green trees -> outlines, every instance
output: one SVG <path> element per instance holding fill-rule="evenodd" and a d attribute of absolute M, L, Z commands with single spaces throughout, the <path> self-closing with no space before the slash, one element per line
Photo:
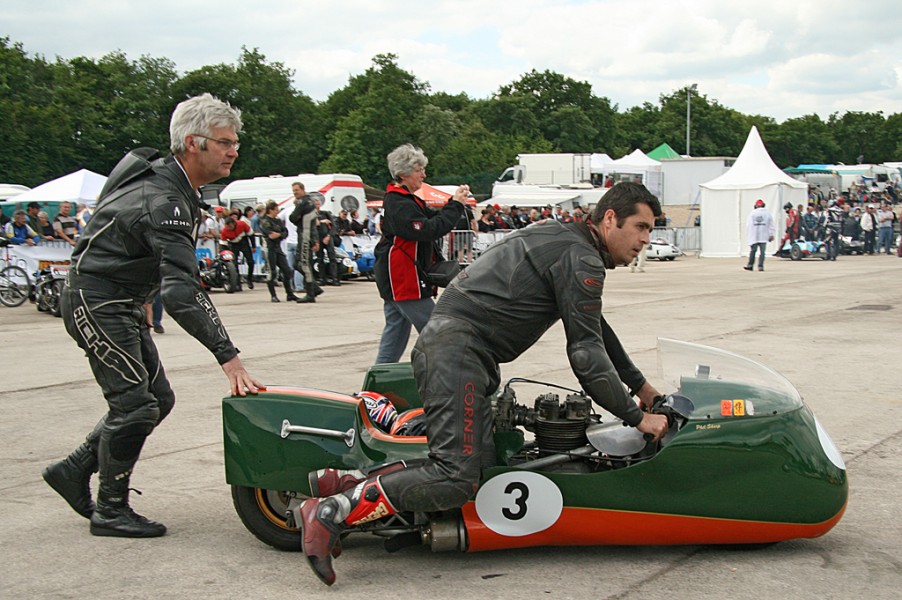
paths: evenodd
<path fill-rule="evenodd" d="M 400 67 L 394 54 L 375 55 L 369 68 L 319 103 L 292 87 L 293 72 L 280 62 L 269 61 L 258 49 L 243 49 L 235 64 L 210 65 L 180 75 L 169 59 L 143 56 L 134 61 L 117 51 L 96 60 L 82 57 L 67 60 L 28 55 L 22 45 L 0 37 L 0 181 L 33 186 L 83 167 L 106 174 L 128 149 L 140 146 L 168 147 L 168 119 L 177 102 L 207 91 L 241 109 L 245 123 L 240 154 L 232 178 L 307 172 L 347 172 L 359 174 L 370 185 L 382 187 L 389 179 L 384 156 L 400 143 L 410 142 L 422 147 L 429 157 L 430 183 L 469 183 L 477 193 L 488 194 L 494 178 L 522 152 L 606 152 L 614 158 L 638 148 L 648 151 L 665 141 L 679 151 L 685 151 L 687 93 L 691 93 L 691 138 L 693 156 L 738 155 L 751 125 L 757 125 L 777 165 L 828 162 L 880 162 L 902 158 L 902 114 L 847 112 L 822 119 L 813 113 L 778 123 L 763 115 L 744 115 L 696 91 L 682 88 L 621 112 L 605 97 L 596 95 L 589 84 L 551 71 L 531 71 L 499 86 L 497 93 L 486 99 L 430 91 L 430 85 Z"/>

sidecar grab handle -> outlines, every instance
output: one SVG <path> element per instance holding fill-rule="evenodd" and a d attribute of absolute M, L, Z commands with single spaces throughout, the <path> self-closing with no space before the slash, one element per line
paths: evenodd
<path fill-rule="evenodd" d="M 292 425 L 288 419 L 283 420 L 280 435 L 282 439 L 286 438 L 292 433 L 302 433 L 342 439 L 348 447 L 353 447 L 355 441 L 356 433 L 354 427 L 346 431 L 341 431 L 296 425 Z"/>

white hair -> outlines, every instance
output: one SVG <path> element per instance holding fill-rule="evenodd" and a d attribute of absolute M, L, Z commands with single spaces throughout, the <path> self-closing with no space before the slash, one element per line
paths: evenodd
<path fill-rule="evenodd" d="M 388 167 L 391 176 L 395 181 L 399 181 L 401 175 L 409 175 L 419 166 L 425 168 L 428 163 L 428 159 L 421 149 L 408 143 L 400 146 L 395 149 L 387 155 Z"/>
<path fill-rule="evenodd" d="M 187 150 L 185 139 L 188 135 L 206 136 L 212 134 L 212 129 L 218 127 L 233 128 L 236 133 L 241 131 L 241 111 L 207 93 L 204 94 L 190 98 L 178 104 L 172 114 L 170 125 L 170 149 L 173 155 L 179 156 L 184 154 Z M 206 147 L 206 139 L 200 137 L 198 144 L 202 149 Z"/>

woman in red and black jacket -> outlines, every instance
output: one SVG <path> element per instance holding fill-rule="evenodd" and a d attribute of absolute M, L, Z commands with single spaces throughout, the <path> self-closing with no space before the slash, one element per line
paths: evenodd
<path fill-rule="evenodd" d="M 395 149 L 387 156 L 389 170 L 395 182 L 389 184 L 383 202 L 384 215 L 381 222 L 382 238 L 376 247 L 374 272 L 379 292 L 384 301 L 385 322 L 376 363 L 395 363 L 400 359 L 407 345 L 412 324 L 420 332 L 432 314 L 436 289 L 423 282 L 422 274 L 436 259 L 434 249 L 435 242 L 451 231 L 463 213 L 469 190 L 467 185 L 460 185 L 451 200 L 440 210 L 427 207 L 426 202 L 413 194 L 422 186 L 428 161 L 423 151 L 409 143 Z"/>

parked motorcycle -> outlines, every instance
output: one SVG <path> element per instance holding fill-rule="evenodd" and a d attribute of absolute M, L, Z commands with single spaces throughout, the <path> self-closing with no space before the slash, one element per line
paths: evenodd
<path fill-rule="evenodd" d="M 242 290 L 235 254 L 232 250 L 221 246 L 218 255 L 213 258 L 204 257 L 198 260 L 200 279 L 205 290 L 209 291 L 214 288 L 223 288 L 227 294 Z"/>
<path fill-rule="evenodd" d="M 512 378 L 493 397 L 496 466 L 486 469 L 475 497 L 460 509 L 439 514 L 401 513 L 349 530 L 383 536 L 388 550 L 421 543 L 435 550 L 481 551 L 534 546 L 580 545 L 763 544 L 824 535 L 842 518 L 849 497 L 846 471 L 840 452 L 790 382 L 767 366 L 731 353 L 694 344 L 663 339 L 658 342 L 663 381 L 675 391 L 655 405 L 652 411 L 666 415 L 671 429 L 656 443 L 609 414 L 597 412 L 586 393 L 546 383 L 530 405 L 519 400 L 513 389 L 537 383 Z M 425 436 L 386 432 L 371 416 L 362 397 L 303 388 L 269 387 L 253 397 L 228 397 L 223 400 L 225 467 L 237 513 L 249 531 L 265 543 L 283 550 L 300 550 L 300 539 L 291 514 L 310 493 L 307 474 L 326 467 L 367 471 L 393 461 L 425 458 L 428 450 Z M 397 421 L 424 419 L 409 364 L 374 365 L 367 373 L 363 389 L 386 396 L 400 413 Z"/>
<path fill-rule="evenodd" d="M 69 265 L 53 265 L 42 268 L 34 273 L 35 280 L 33 290 L 34 301 L 39 312 L 48 312 L 57 317 L 61 317 L 60 298 L 66 281 Z"/>

